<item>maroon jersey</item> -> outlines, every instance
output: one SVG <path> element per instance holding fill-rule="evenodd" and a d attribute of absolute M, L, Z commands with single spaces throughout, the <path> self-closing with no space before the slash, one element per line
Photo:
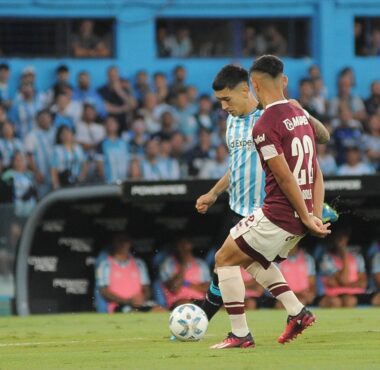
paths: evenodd
<path fill-rule="evenodd" d="M 264 170 L 266 174 L 266 180 L 265 189 L 266 195 L 262 209 L 266 217 L 276 225 L 293 234 L 300 235 L 304 233 L 306 229 L 288 200 L 281 190 L 267 164 L 267 160 L 277 156 L 283 154 L 301 189 L 308 210 L 311 214 L 314 206 L 312 197 L 314 177 L 316 173 L 316 156 L 314 130 L 307 117 L 305 111 L 292 105 L 285 100 L 273 103 L 267 106 L 264 112 L 253 128 L 253 138 Z"/>

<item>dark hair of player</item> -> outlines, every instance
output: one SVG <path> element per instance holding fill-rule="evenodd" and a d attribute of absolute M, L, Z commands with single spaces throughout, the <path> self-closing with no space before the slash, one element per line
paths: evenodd
<path fill-rule="evenodd" d="M 263 55 L 254 61 L 254 62 L 250 69 L 250 73 L 254 72 L 258 72 L 265 73 L 269 75 L 273 78 L 275 78 L 279 75 L 283 73 L 283 70 L 284 66 L 282 61 L 277 57 L 273 55 Z"/>
<path fill-rule="evenodd" d="M 239 83 L 245 82 L 248 84 L 249 79 L 248 72 L 242 67 L 230 64 L 222 68 L 216 76 L 213 82 L 212 87 L 214 91 L 218 91 L 222 90 L 226 88 L 230 89 L 234 89 Z"/>

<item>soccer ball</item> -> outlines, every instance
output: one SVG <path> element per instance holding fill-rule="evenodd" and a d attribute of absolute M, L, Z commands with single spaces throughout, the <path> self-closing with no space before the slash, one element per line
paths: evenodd
<path fill-rule="evenodd" d="M 181 341 L 197 341 L 201 339 L 205 334 L 207 330 L 208 324 L 208 320 L 206 315 L 204 311 L 199 307 L 193 304 L 184 304 L 175 308 L 172 312 L 169 319 L 169 328 L 172 333 L 175 337 Z"/>

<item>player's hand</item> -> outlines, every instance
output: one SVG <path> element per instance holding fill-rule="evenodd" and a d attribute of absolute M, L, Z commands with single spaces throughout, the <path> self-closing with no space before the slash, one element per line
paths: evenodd
<path fill-rule="evenodd" d="M 324 238 L 328 235 L 331 234 L 331 230 L 328 229 L 330 225 L 330 223 L 323 224 L 323 222 L 318 218 L 312 215 L 310 215 L 308 219 L 304 222 L 304 224 L 312 235 L 320 238 Z"/>
<path fill-rule="evenodd" d="M 217 195 L 213 193 L 208 193 L 201 196 L 197 199 L 195 207 L 199 213 L 204 214 L 206 213 L 211 206 L 215 203 L 217 199 Z"/>
<path fill-rule="evenodd" d="M 288 99 L 289 103 L 296 107 L 297 107 L 301 109 L 303 109 L 303 108 L 299 102 L 295 99 Z"/>

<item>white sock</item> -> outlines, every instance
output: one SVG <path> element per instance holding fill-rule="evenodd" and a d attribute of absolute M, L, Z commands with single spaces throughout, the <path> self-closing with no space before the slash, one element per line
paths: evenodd
<path fill-rule="evenodd" d="M 271 294 L 283 304 L 288 314 L 289 315 L 294 316 L 300 313 L 304 306 L 298 299 L 294 293 L 289 287 L 281 272 L 275 264 L 271 263 L 268 269 L 264 269 L 258 262 L 254 262 L 246 269 L 256 281 L 271 292 Z"/>
<path fill-rule="evenodd" d="M 238 266 L 217 267 L 217 271 L 219 279 L 219 288 L 221 292 L 224 304 L 230 318 L 232 333 L 239 337 L 244 337 L 250 332 L 246 321 L 246 317 L 244 309 L 245 287 L 242 277 L 240 267 Z"/>

